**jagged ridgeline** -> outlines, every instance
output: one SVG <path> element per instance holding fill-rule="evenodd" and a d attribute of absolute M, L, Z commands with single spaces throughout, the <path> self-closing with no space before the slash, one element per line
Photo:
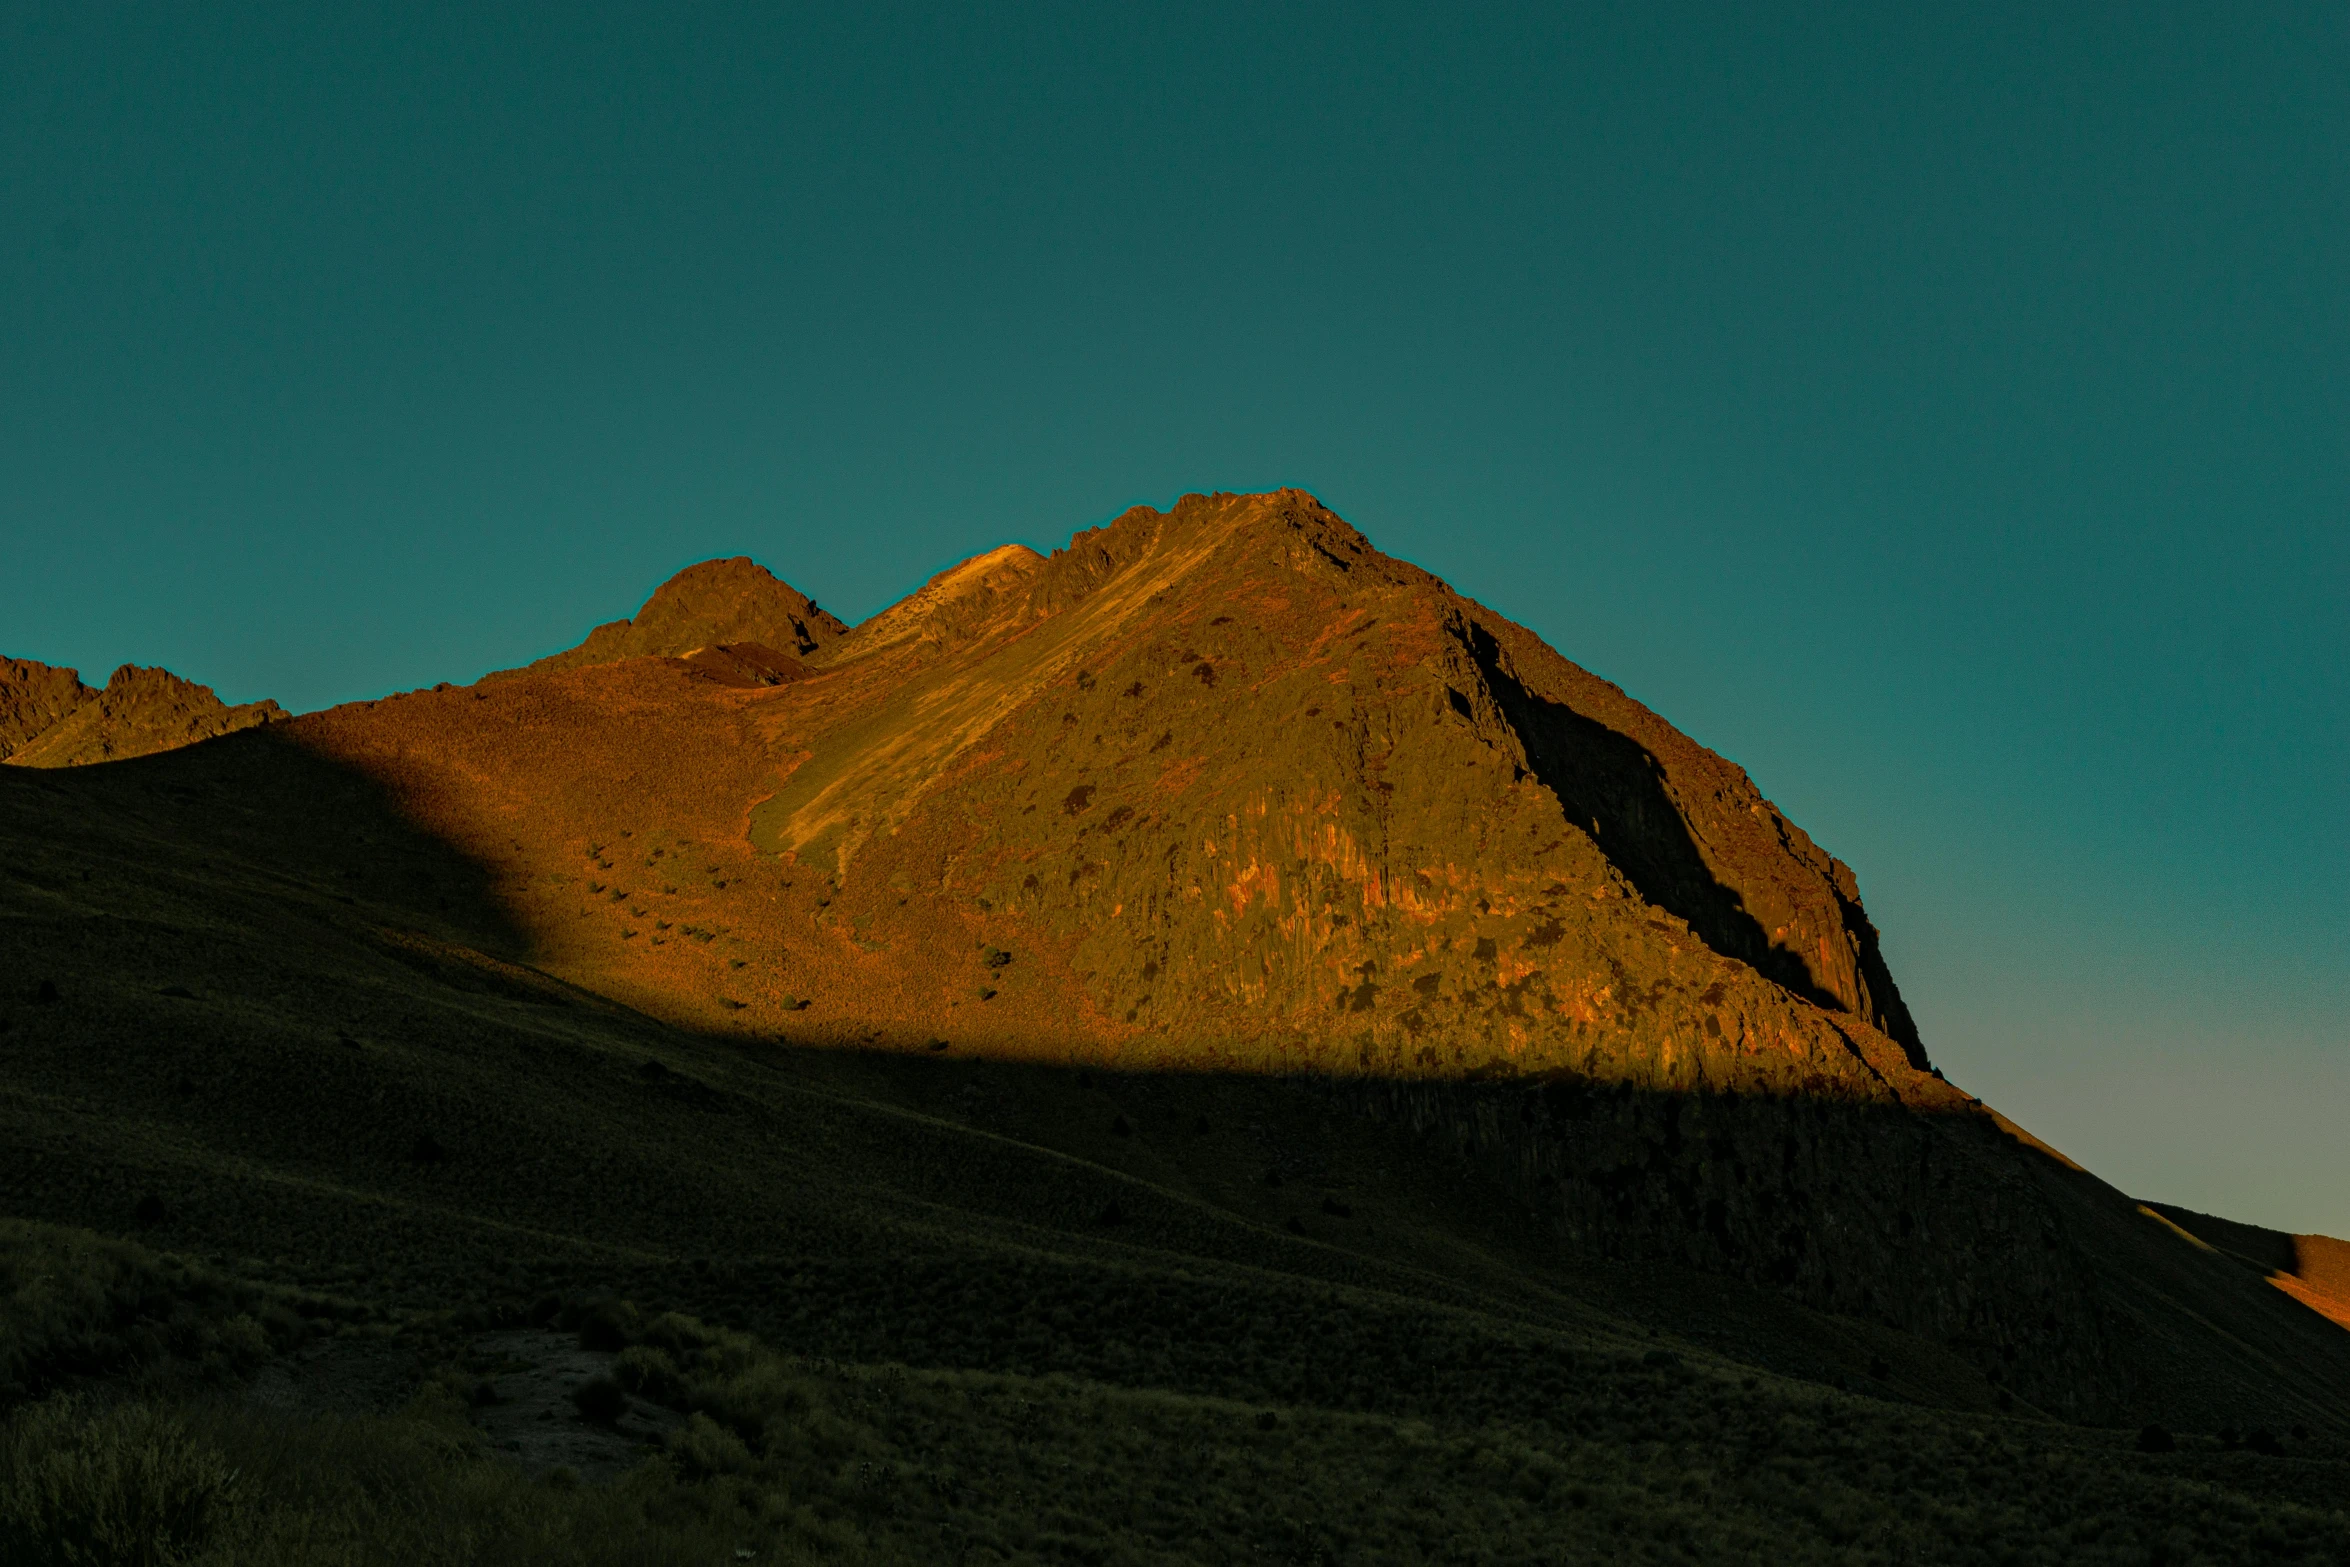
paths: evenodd
<path fill-rule="evenodd" d="M 0 762 L 29 767 L 66 767 L 152 755 L 288 717 L 274 700 L 228 706 L 209 689 L 161 669 L 122 665 L 101 690 L 88 688 L 75 671 L 17 658 L 0 658 Z"/>

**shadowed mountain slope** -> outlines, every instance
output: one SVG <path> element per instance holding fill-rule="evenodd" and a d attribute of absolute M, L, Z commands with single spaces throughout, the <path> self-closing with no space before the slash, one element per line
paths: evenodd
<path fill-rule="evenodd" d="M 220 701 L 210 688 L 183 679 L 164 669 L 122 665 L 99 692 L 82 685 L 75 671 L 14 659 L 0 661 L 0 761 L 31 767 L 65 767 L 145 756 L 289 717 L 274 700 L 231 706 Z"/>

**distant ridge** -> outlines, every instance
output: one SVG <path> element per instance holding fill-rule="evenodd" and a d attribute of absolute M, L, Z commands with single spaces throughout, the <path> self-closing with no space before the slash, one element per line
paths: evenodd
<path fill-rule="evenodd" d="M 23 659 L 0 659 L 0 762 L 8 759 L 67 715 L 98 695 L 80 680 L 77 671 Z"/>
<path fill-rule="evenodd" d="M 2147 1207 L 2190 1237 L 2254 1271 L 2278 1289 L 2344 1327 L 2350 1329 L 2350 1243 L 2325 1235 L 2288 1233 L 2226 1219 L 2171 1204 L 2149 1203 Z"/>
<path fill-rule="evenodd" d="M 103 690 L 93 691 L 81 682 L 77 672 L 19 659 L 0 660 L 0 761 L 22 767 L 66 767 L 150 755 L 291 717 L 275 700 L 233 705 L 222 703 L 212 690 L 161 669 L 126 664 L 116 669 Z"/>

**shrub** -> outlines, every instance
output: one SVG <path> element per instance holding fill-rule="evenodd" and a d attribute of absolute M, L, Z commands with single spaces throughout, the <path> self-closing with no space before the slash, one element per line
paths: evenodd
<path fill-rule="evenodd" d="M 757 1466 L 749 1447 L 733 1432 L 711 1420 L 707 1415 L 697 1412 L 682 1426 L 673 1430 L 668 1437 L 668 1450 L 681 1469 L 693 1477 L 747 1474 Z"/>
<path fill-rule="evenodd" d="M 2175 1439 L 2166 1428 L 2155 1424 L 2148 1424 L 2142 1428 L 2138 1435 L 2136 1444 L 2138 1451 L 2146 1453 L 2166 1453 L 2174 1451 L 2176 1447 Z"/>
<path fill-rule="evenodd" d="M 637 1336 L 641 1343 L 666 1351 L 674 1357 L 685 1357 L 696 1353 L 718 1342 L 719 1336 L 696 1319 L 682 1313 L 672 1311 L 664 1313 L 644 1326 Z"/>
<path fill-rule="evenodd" d="M 61 1398 L 27 1408 L 0 1431 L 0 1560 L 15 1562 L 104 1563 L 135 1567 L 162 1567 L 189 1559 L 212 1539 L 234 1506 L 235 1473 L 218 1453 L 193 1441 L 176 1420 L 139 1405 L 94 1413 L 72 1398 Z"/>
<path fill-rule="evenodd" d="M 652 1402 L 673 1406 L 682 1398 L 684 1385 L 676 1364 L 664 1350 L 640 1343 L 623 1351 L 616 1360 L 612 1373 L 616 1381 L 630 1393 Z"/>
<path fill-rule="evenodd" d="M 58 1228 L 0 1221 L 0 1390 L 16 1389 L 9 1397 L 34 1396 L 83 1376 L 166 1369 L 210 1375 L 246 1369 L 267 1357 L 274 1334 L 252 1315 L 256 1310 L 273 1325 L 275 1339 L 287 1343 L 301 1336 L 303 1325 L 282 1307 L 258 1305 L 251 1291 L 182 1262 L 158 1256 L 135 1244 Z"/>

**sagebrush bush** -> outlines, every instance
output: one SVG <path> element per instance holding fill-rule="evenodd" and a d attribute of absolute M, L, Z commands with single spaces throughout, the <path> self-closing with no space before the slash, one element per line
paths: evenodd
<path fill-rule="evenodd" d="M 0 1432 L 0 1564 L 54 1563 L 69 1567 L 172 1567 L 195 1560 L 221 1529 L 236 1502 L 237 1472 L 217 1450 L 192 1438 L 177 1417 L 138 1404 L 95 1409 L 74 1398 L 58 1398 L 24 1408 Z"/>
<path fill-rule="evenodd" d="M 169 1362 L 191 1375 L 217 1380 L 250 1372 L 272 1352 L 304 1335 L 302 1321 L 282 1305 L 184 1262 L 155 1254 L 138 1245 L 55 1227 L 0 1219 L 0 1409 L 92 1375 L 150 1372 Z"/>
<path fill-rule="evenodd" d="M 756 1467 L 756 1461 L 747 1444 L 733 1432 L 719 1425 L 704 1414 L 696 1412 L 681 1426 L 674 1429 L 667 1439 L 668 1452 L 684 1472 L 693 1476 L 730 1475 L 748 1474 Z"/>
<path fill-rule="evenodd" d="M 613 1368 L 614 1379 L 629 1392 L 654 1403 L 674 1406 L 683 1395 L 684 1384 L 675 1364 L 666 1351 L 645 1344 L 631 1345 L 616 1358 Z"/>

